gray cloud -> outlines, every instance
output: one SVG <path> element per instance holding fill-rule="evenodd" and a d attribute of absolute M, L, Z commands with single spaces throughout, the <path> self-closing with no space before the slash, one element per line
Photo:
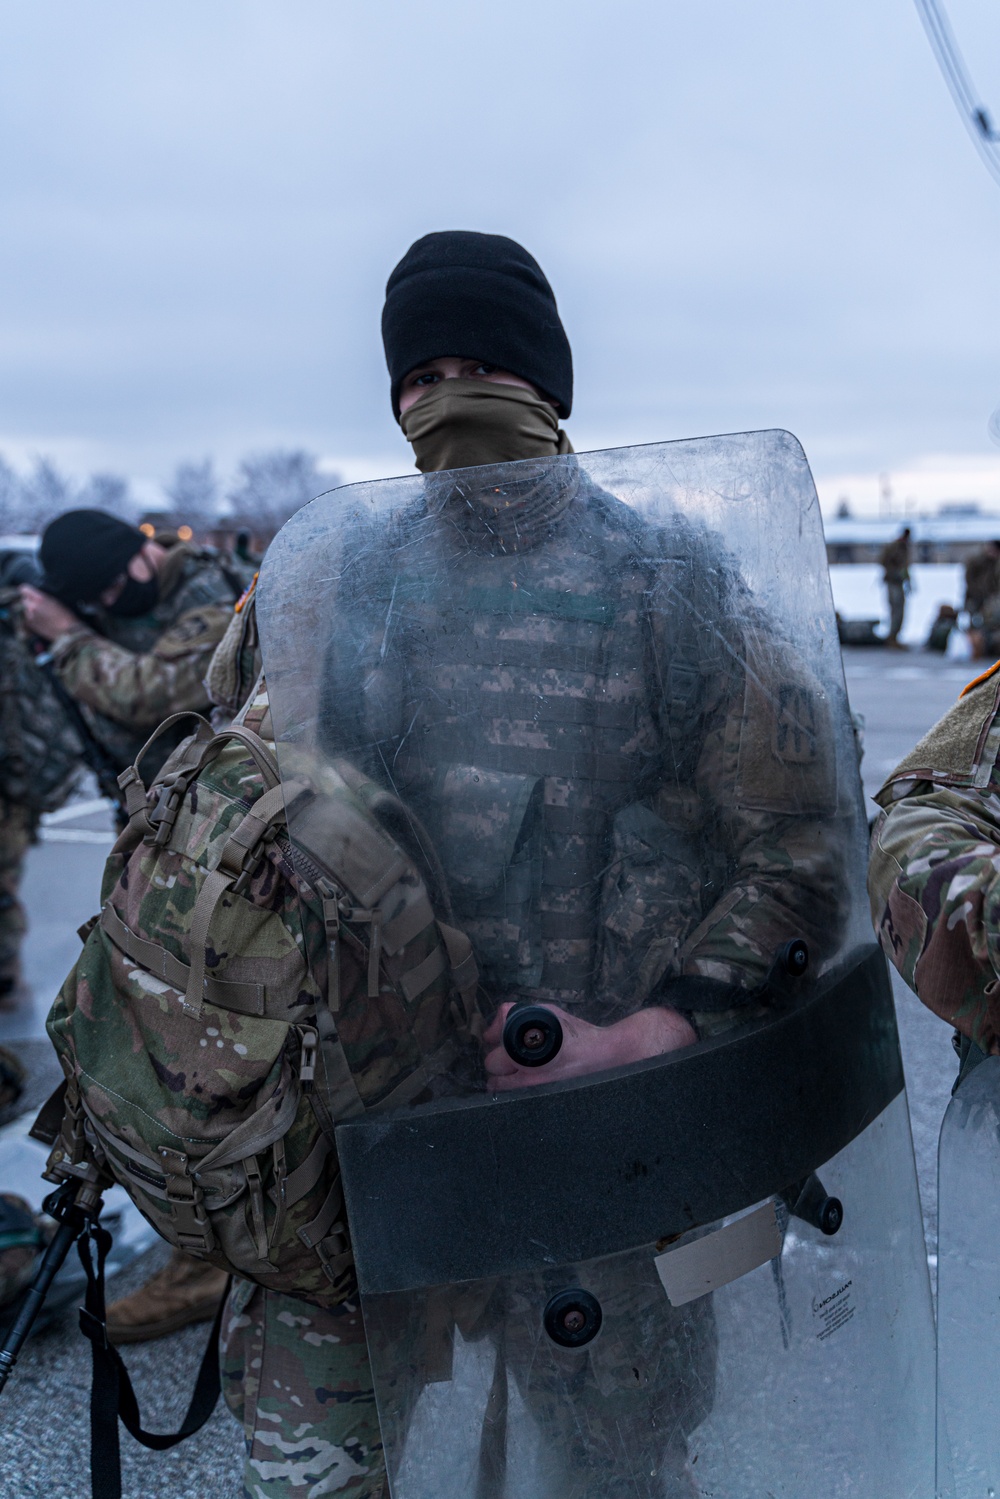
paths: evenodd
<path fill-rule="evenodd" d="M 554 284 L 576 353 L 578 398 L 571 431 L 579 447 L 757 426 L 792 427 L 821 471 L 893 466 L 928 451 L 991 455 L 985 422 L 1000 399 L 995 269 L 1000 199 L 954 113 L 909 0 L 845 0 L 838 8 L 726 0 L 470 5 L 467 0 L 329 4 L 329 0 L 173 0 L 169 8 L 131 0 L 8 5 L 0 18 L 0 448 L 51 450 L 166 479 L 178 457 L 214 452 L 226 464 L 240 452 L 281 442 L 401 470 L 408 456 L 389 413 L 377 326 L 385 275 L 413 237 L 435 227 L 474 227 L 513 234 L 536 252 Z M 1000 75 L 1000 21 L 956 0 L 952 14 L 985 88 Z"/>

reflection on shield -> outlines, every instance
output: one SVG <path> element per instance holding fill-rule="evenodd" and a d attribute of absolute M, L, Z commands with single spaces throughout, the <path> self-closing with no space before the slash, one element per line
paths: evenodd
<path fill-rule="evenodd" d="M 990 1056 L 966 1073 L 946 1111 L 939 1143 L 938 1294 L 938 1491 L 952 1499 L 975 1499 L 1000 1490 L 1000 1456 L 996 1436 L 1000 1407 L 996 1374 L 1000 1353 L 1000 1267 L 997 1257 L 998 1205 L 1000 1201 L 1000 1058 Z"/>
<path fill-rule="evenodd" d="M 312 789 L 294 805 L 289 832 L 302 876 L 322 901 L 329 942 L 331 1013 L 320 1047 L 332 1109 L 393 1496 L 397 1499 L 649 1499 L 700 1494 L 744 1498 L 931 1494 L 933 1487 L 933 1356 L 929 1293 L 891 992 L 864 905 L 865 821 L 814 487 L 800 448 L 786 433 L 766 433 L 591 454 L 355 486 L 313 502 L 280 532 L 262 570 L 258 611 L 279 763 L 284 777 Z M 685 1019 L 680 1050 L 626 1050 L 657 1009 Z M 515 1087 L 493 1092 L 498 1055 Z M 581 1033 L 592 1039 L 587 1062 L 574 1066 Z"/>

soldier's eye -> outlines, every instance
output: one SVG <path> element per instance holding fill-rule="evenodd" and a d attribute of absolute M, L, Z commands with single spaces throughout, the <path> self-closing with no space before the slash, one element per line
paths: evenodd
<path fill-rule="evenodd" d="M 416 376 L 411 382 L 412 386 L 428 386 L 438 383 L 441 377 L 437 372 L 426 372 Z"/>
<path fill-rule="evenodd" d="M 471 372 L 475 375 L 490 375 L 497 372 L 499 367 L 492 364 L 481 363 Z"/>

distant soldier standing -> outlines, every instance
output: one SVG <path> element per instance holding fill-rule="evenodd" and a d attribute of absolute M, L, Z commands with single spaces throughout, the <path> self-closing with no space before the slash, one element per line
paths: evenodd
<path fill-rule="evenodd" d="M 970 557 L 965 566 L 965 596 L 963 608 L 974 618 L 982 614 L 984 605 L 1000 591 L 1000 541 L 993 540 L 987 543 Z"/>
<path fill-rule="evenodd" d="M 886 644 L 892 648 L 905 649 L 898 637 L 902 629 L 904 618 L 906 588 L 910 580 L 909 570 L 911 558 L 910 530 L 907 526 L 897 538 L 886 545 L 880 553 L 879 562 L 883 570 L 890 611 L 890 623 Z"/>
<path fill-rule="evenodd" d="M 149 735 L 171 714 L 187 710 L 207 713 L 211 707 L 203 680 L 212 656 L 232 617 L 233 606 L 249 579 L 230 557 L 194 544 L 166 545 L 146 537 L 139 529 L 101 511 L 80 509 L 59 516 L 44 532 L 40 552 L 44 588 L 25 585 L 21 591 L 25 622 L 33 634 L 51 643 L 50 656 L 57 679 L 80 708 L 91 732 L 121 770 L 131 763 Z M 188 1324 L 212 1318 L 226 1283 L 226 1274 L 177 1251 L 165 1269 L 134 1294 L 109 1309 L 108 1332 L 119 1343 L 159 1337 Z M 176 735 L 162 735 L 143 766 L 155 769 L 188 726 L 181 724 Z"/>

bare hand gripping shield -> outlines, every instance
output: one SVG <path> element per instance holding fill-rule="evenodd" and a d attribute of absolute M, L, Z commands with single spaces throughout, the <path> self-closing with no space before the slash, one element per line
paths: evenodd
<path fill-rule="evenodd" d="M 262 569 L 258 613 L 279 763 L 286 781 L 351 788 L 399 848 L 398 868 L 340 883 L 322 796 L 296 797 L 289 829 L 304 878 L 324 884 L 331 952 L 350 979 L 331 991 L 330 1034 L 357 1096 L 335 1129 L 392 1489 L 395 1499 L 636 1499 L 721 1494 L 742 1499 L 931 1495 L 934 1486 L 933 1337 L 922 1233 L 891 992 L 863 899 L 866 828 L 815 491 L 801 448 L 787 433 L 767 432 L 547 459 L 353 486 L 313 501 L 279 532 Z M 414 963 L 417 899 L 430 902 L 440 938 Z"/>

